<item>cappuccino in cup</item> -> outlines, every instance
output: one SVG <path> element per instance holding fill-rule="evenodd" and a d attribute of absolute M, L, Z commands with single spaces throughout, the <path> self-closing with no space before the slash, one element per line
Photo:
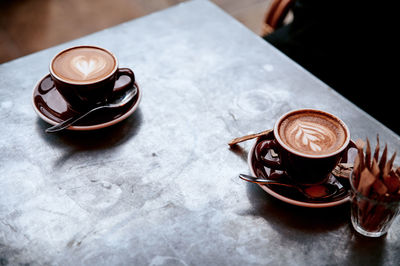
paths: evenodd
<path fill-rule="evenodd" d="M 72 47 L 64 50 L 58 53 L 50 62 L 50 73 L 56 88 L 71 108 L 79 112 L 87 110 L 99 104 L 103 103 L 112 95 L 116 81 L 122 76 L 126 76 L 129 78 L 127 83 L 120 87 L 124 87 L 134 86 L 135 78 L 133 71 L 128 68 L 118 68 L 118 61 L 114 54 L 106 49 L 100 47 L 88 45 Z"/>
<path fill-rule="evenodd" d="M 258 152 L 260 160 L 268 167 L 275 170 L 284 170 L 296 183 L 307 185 L 317 184 L 325 182 L 334 168 L 340 161 L 343 153 L 350 143 L 350 133 L 348 128 L 344 122 L 337 117 L 329 113 L 320 110 L 310 109 L 299 109 L 287 113 L 281 116 L 275 124 L 273 132 L 274 136 L 274 140 L 266 140 L 259 143 L 256 148 Z M 274 150 L 278 154 L 278 158 L 272 159 L 266 156 L 270 150 Z"/>

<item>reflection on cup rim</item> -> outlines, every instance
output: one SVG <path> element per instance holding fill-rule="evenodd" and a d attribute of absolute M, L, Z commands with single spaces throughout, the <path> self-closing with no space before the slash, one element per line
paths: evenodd
<path fill-rule="evenodd" d="M 351 137 L 350 136 L 350 132 L 347 126 L 341 119 L 334 115 L 330 113 L 321 110 L 309 108 L 305 108 L 303 109 L 298 109 L 292 110 L 282 115 L 276 122 L 274 126 L 274 130 L 273 130 L 275 138 L 281 146 L 292 153 L 305 158 L 326 158 L 337 155 L 338 154 L 345 150 L 348 146 L 350 142 Z M 278 133 L 278 128 L 282 120 L 284 119 L 290 114 L 297 112 L 301 112 L 303 111 L 308 111 L 321 113 L 326 115 L 332 117 L 339 122 L 344 129 L 346 133 L 346 139 L 341 148 L 335 151 L 328 154 L 315 155 L 302 153 L 290 147 L 283 142 L 280 137 Z"/>
<path fill-rule="evenodd" d="M 49 70 L 52 76 L 56 78 L 60 81 L 67 84 L 76 85 L 86 85 L 99 83 L 111 77 L 118 70 L 119 64 L 118 59 L 112 52 L 105 48 L 99 46 L 91 45 L 78 45 L 76 46 L 75 46 L 64 49 L 56 54 L 50 61 Z M 75 49 L 78 48 L 86 48 L 84 47 L 99 49 L 104 51 L 111 55 L 115 61 L 115 65 L 112 71 L 107 75 L 101 79 L 94 82 L 78 82 L 68 81 L 62 78 L 54 72 L 52 67 L 53 65 L 54 60 L 61 54 L 69 50 Z"/>

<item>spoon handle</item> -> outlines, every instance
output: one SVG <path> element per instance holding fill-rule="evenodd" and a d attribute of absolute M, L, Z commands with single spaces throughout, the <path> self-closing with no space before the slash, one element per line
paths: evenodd
<path fill-rule="evenodd" d="M 264 179 L 248 175 L 244 174 L 239 174 L 239 178 L 248 182 L 260 184 L 280 185 L 283 186 L 299 189 L 294 185 L 285 183 L 269 179 Z"/>
<path fill-rule="evenodd" d="M 91 113 L 100 109 L 107 107 L 108 106 L 101 106 L 94 108 L 83 114 L 79 114 L 71 117 L 58 124 L 48 128 L 44 131 L 47 133 L 52 133 L 60 131 L 74 124 Z"/>
<path fill-rule="evenodd" d="M 227 144 L 230 146 L 232 146 L 244 141 L 245 141 L 258 137 L 269 134 L 269 133 L 273 130 L 269 129 L 258 133 L 246 135 L 246 136 L 239 137 L 232 140 Z"/>

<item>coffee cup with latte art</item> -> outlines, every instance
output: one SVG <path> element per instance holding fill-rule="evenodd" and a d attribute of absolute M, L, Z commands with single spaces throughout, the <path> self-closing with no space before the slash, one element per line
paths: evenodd
<path fill-rule="evenodd" d="M 273 132 L 274 136 L 274 140 L 266 140 L 261 142 L 257 145 L 256 150 L 260 160 L 268 167 L 273 169 L 286 171 L 289 176 L 295 181 L 302 184 L 317 184 L 325 182 L 331 172 L 340 161 L 343 153 L 350 143 L 350 133 L 346 124 L 339 118 L 329 113 L 320 110 L 310 109 L 300 109 L 288 112 L 279 118 L 275 124 Z M 275 159 L 268 155 L 272 149 L 279 156 Z"/>
<path fill-rule="evenodd" d="M 50 62 L 50 73 L 57 89 L 72 109 L 79 111 L 84 110 L 105 102 L 107 98 L 111 96 L 115 86 L 116 80 L 123 76 L 127 76 L 129 81 L 124 84 L 121 89 L 129 86 L 133 86 L 135 79 L 133 71 L 128 68 L 119 68 L 117 59 L 115 55 L 109 51 L 103 48 L 95 46 L 76 46 L 64 50 L 58 53 Z"/>

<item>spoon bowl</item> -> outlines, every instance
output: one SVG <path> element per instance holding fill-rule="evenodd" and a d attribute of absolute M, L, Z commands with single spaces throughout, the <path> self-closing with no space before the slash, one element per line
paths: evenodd
<path fill-rule="evenodd" d="M 313 200 L 320 200 L 329 199 L 341 195 L 346 192 L 346 190 L 343 185 L 332 176 L 329 179 L 326 183 L 321 184 L 304 186 L 292 183 L 286 182 L 283 180 L 266 179 L 244 174 L 239 174 L 239 178 L 248 182 L 255 183 L 262 185 L 274 185 L 281 186 L 293 189 L 299 192 L 308 199 Z"/>

